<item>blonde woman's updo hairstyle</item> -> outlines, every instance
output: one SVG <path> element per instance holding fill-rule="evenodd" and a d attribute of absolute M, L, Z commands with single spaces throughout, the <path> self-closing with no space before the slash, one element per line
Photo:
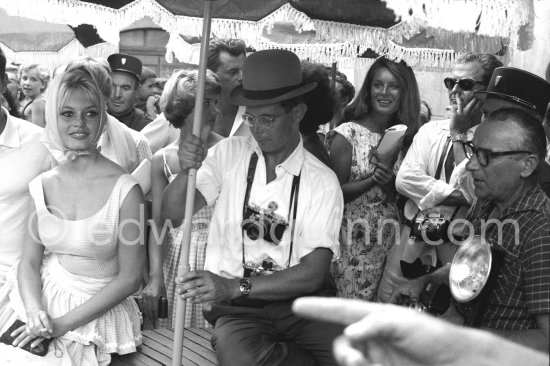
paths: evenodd
<path fill-rule="evenodd" d="M 192 111 L 194 109 L 197 92 L 197 88 L 198 70 L 182 70 L 173 74 L 166 83 L 160 101 L 160 106 L 166 119 L 176 128 L 181 128 L 184 121 Z M 221 93 L 221 86 L 217 75 L 210 70 L 207 70 L 205 81 L 205 94 L 208 93 L 216 95 Z"/>
<path fill-rule="evenodd" d="M 66 67 L 64 71 L 55 77 L 48 99 L 46 106 L 46 115 L 49 115 L 52 121 L 55 120 L 56 115 L 74 90 L 81 90 L 98 107 L 101 120 L 101 128 L 98 132 L 97 140 L 103 131 L 107 118 L 106 104 L 111 94 L 112 80 L 108 70 L 99 62 L 89 57 L 85 57 L 70 62 Z M 50 109 L 55 106 L 55 110 Z"/>
<path fill-rule="evenodd" d="M 47 122 L 45 130 L 46 139 L 47 143 L 51 149 L 63 152 L 66 159 L 73 159 L 78 156 L 82 155 L 82 151 L 77 153 L 66 146 L 60 133 L 58 125 L 59 114 L 73 92 L 77 91 L 82 91 L 87 99 L 97 107 L 100 118 L 100 125 L 94 138 L 93 144 L 88 151 L 97 150 L 97 144 L 105 128 L 108 118 L 106 107 L 106 102 L 110 95 L 111 87 L 111 78 L 108 71 L 104 66 L 90 58 L 83 58 L 70 62 L 64 70 L 59 70 L 47 91 L 45 113 Z M 65 159 L 55 157 L 59 162 Z"/>
<path fill-rule="evenodd" d="M 99 60 L 89 57 L 84 57 L 73 60 L 66 67 L 64 71 L 67 72 L 73 69 L 82 69 L 86 70 L 89 75 L 96 83 L 100 93 L 101 93 L 106 101 L 110 98 L 112 86 L 112 79 L 110 73 L 110 69 L 107 63 L 107 66 Z"/>

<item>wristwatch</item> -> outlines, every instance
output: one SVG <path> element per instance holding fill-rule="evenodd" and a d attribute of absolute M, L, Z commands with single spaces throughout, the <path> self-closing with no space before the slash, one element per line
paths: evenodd
<path fill-rule="evenodd" d="M 473 132 L 469 130 L 467 131 L 454 136 L 453 135 L 449 135 L 448 137 L 453 143 L 456 142 L 466 143 L 471 141 L 473 137 Z"/>
<path fill-rule="evenodd" d="M 251 291 L 252 285 L 251 281 L 247 278 L 242 278 L 238 280 L 239 289 L 240 291 L 243 296 L 245 296 L 249 295 Z"/>
<path fill-rule="evenodd" d="M 457 142 L 459 142 L 464 143 L 463 136 L 463 134 L 459 134 L 454 136 L 453 135 L 449 135 L 449 137 L 452 143 Z"/>

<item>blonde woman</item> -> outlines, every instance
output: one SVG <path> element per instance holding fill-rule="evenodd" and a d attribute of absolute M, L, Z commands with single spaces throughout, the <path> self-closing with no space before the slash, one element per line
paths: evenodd
<path fill-rule="evenodd" d="M 50 148 L 63 155 L 58 166 L 34 179 L 29 185 L 35 211 L 29 223 L 29 237 L 24 244 L 17 273 L 13 272 L 0 291 L 0 333 L 4 333 L 16 320 L 27 323 L 10 331 L 5 337 L 12 338 L 0 345 L 0 364 L 35 365 L 109 365 L 112 353 L 132 353 L 141 342 L 140 324 L 141 318 L 135 301 L 130 297 L 140 286 L 144 261 L 144 243 L 139 243 L 140 229 L 135 223 L 139 218 L 140 207 L 144 202 L 143 194 L 136 180 L 119 166 L 100 154 L 97 145 L 107 120 L 106 101 L 110 94 L 111 80 L 106 69 L 92 60 L 67 69 L 55 78 L 48 94 L 47 114 L 48 120 L 45 130 L 45 138 Z M 43 358 L 24 349 L 29 343 L 33 352 L 46 340 L 50 347 Z"/>
<path fill-rule="evenodd" d="M 165 239 L 151 233 L 149 243 L 149 281 L 142 293 L 144 299 L 145 315 L 160 327 L 172 327 L 175 320 L 174 306 L 176 302 L 175 281 L 179 264 L 182 245 L 182 226 L 169 230 Z M 192 133 L 195 100 L 197 91 L 197 71 L 182 70 L 175 74 L 168 80 L 160 103 L 167 120 L 184 135 Z M 178 155 L 179 139 L 155 153 L 152 162 L 152 211 L 157 233 L 164 233 L 163 226 L 169 228 L 170 223 L 161 220 L 161 206 L 162 194 L 167 185 L 176 177 L 180 170 Z M 205 206 L 193 216 L 193 225 L 189 261 L 190 271 L 203 269 L 210 220 L 214 206 Z M 211 131 L 218 113 L 216 106 L 221 90 L 218 78 L 213 72 L 207 71 L 201 134 L 207 139 L 209 148 L 224 138 Z M 194 304 L 188 300 L 185 317 L 185 327 L 210 327 L 202 315 L 202 304 Z M 157 323 L 157 310 L 160 296 L 166 296 L 168 300 L 168 319 L 162 319 Z M 162 251 L 162 243 L 166 249 Z"/>

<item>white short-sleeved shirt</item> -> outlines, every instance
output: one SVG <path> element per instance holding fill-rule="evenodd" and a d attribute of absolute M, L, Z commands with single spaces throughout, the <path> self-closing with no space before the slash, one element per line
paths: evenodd
<path fill-rule="evenodd" d="M 244 241 L 245 261 L 260 264 L 266 259 L 271 259 L 275 265 L 286 268 L 290 253 L 290 241 L 291 225 L 287 228 L 280 243 L 276 245 L 260 239 L 253 241 L 242 231 L 243 209 L 246 187 L 246 177 L 251 156 L 254 151 L 258 154 L 258 160 L 250 195 L 250 202 L 265 209 L 270 202 L 276 202 L 278 207 L 275 213 L 288 219 L 291 189 L 294 176 L 301 173 L 298 197 L 297 220 L 294 232 L 294 243 L 291 255 L 290 266 L 298 264 L 302 258 L 317 248 L 330 248 L 335 257 L 339 252 L 338 235 L 341 223 L 343 207 L 343 197 L 339 183 L 335 174 L 315 157 L 304 149 L 301 141 L 292 154 L 281 164 L 276 167 L 276 179 L 266 184 L 266 167 L 263 155 L 258 145 L 252 137 L 232 137 L 222 141 L 210 150 L 197 174 L 197 188 L 209 204 L 216 204 L 210 228 L 204 269 L 228 278 L 243 276 L 243 237 Z"/>
<path fill-rule="evenodd" d="M 28 220 L 33 208 L 28 186 L 29 182 L 43 172 L 49 170 L 55 163 L 44 145 L 38 141 L 44 130 L 43 129 L 27 121 L 9 115 L 4 108 L 3 112 L 7 114 L 7 123 L 4 130 L 0 135 L 0 284 L 4 282 L 4 276 L 7 270 L 19 260 L 23 243 L 26 237 Z"/>
<path fill-rule="evenodd" d="M 396 188 L 398 192 L 408 197 L 422 210 L 437 206 L 455 190 L 460 190 L 468 201 L 472 202 L 475 196 L 473 182 L 470 174 L 465 168 L 468 159 L 464 160 L 454 168 L 451 177 L 445 177 L 444 168 L 441 173 L 441 179 L 434 179 L 437 167 L 446 146 L 447 148 L 446 155 L 451 148 L 453 144 L 445 144 L 450 133 L 449 126 L 451 120 L 440 120 L 438 121 L 431 121 L 423 125 L 416 134 L 410 147 L 401 165 L 396 178 Z M 474 131 L 475 127 L 469 130 Z"/>

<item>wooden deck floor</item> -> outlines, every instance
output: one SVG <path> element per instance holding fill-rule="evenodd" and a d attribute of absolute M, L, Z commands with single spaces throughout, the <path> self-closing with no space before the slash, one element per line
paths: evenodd
<path fill-rule="evenodd" d="M 150 366 L 171 365 L 174 332 L 170 329 L 156 329 L 154 330 L 148 330 L 143 332 L 143 344 L 138 348 L 138 352 L 132 354 L 121 356 L 113 356 L 111 365 L 116 366 Z M 218 365 L 215 354 L 210 345 L 211 331 L 203 329 L 191 328 L 184 331 L 184 346 L 182 354 L 182 365 L 214 366 Z"/>

